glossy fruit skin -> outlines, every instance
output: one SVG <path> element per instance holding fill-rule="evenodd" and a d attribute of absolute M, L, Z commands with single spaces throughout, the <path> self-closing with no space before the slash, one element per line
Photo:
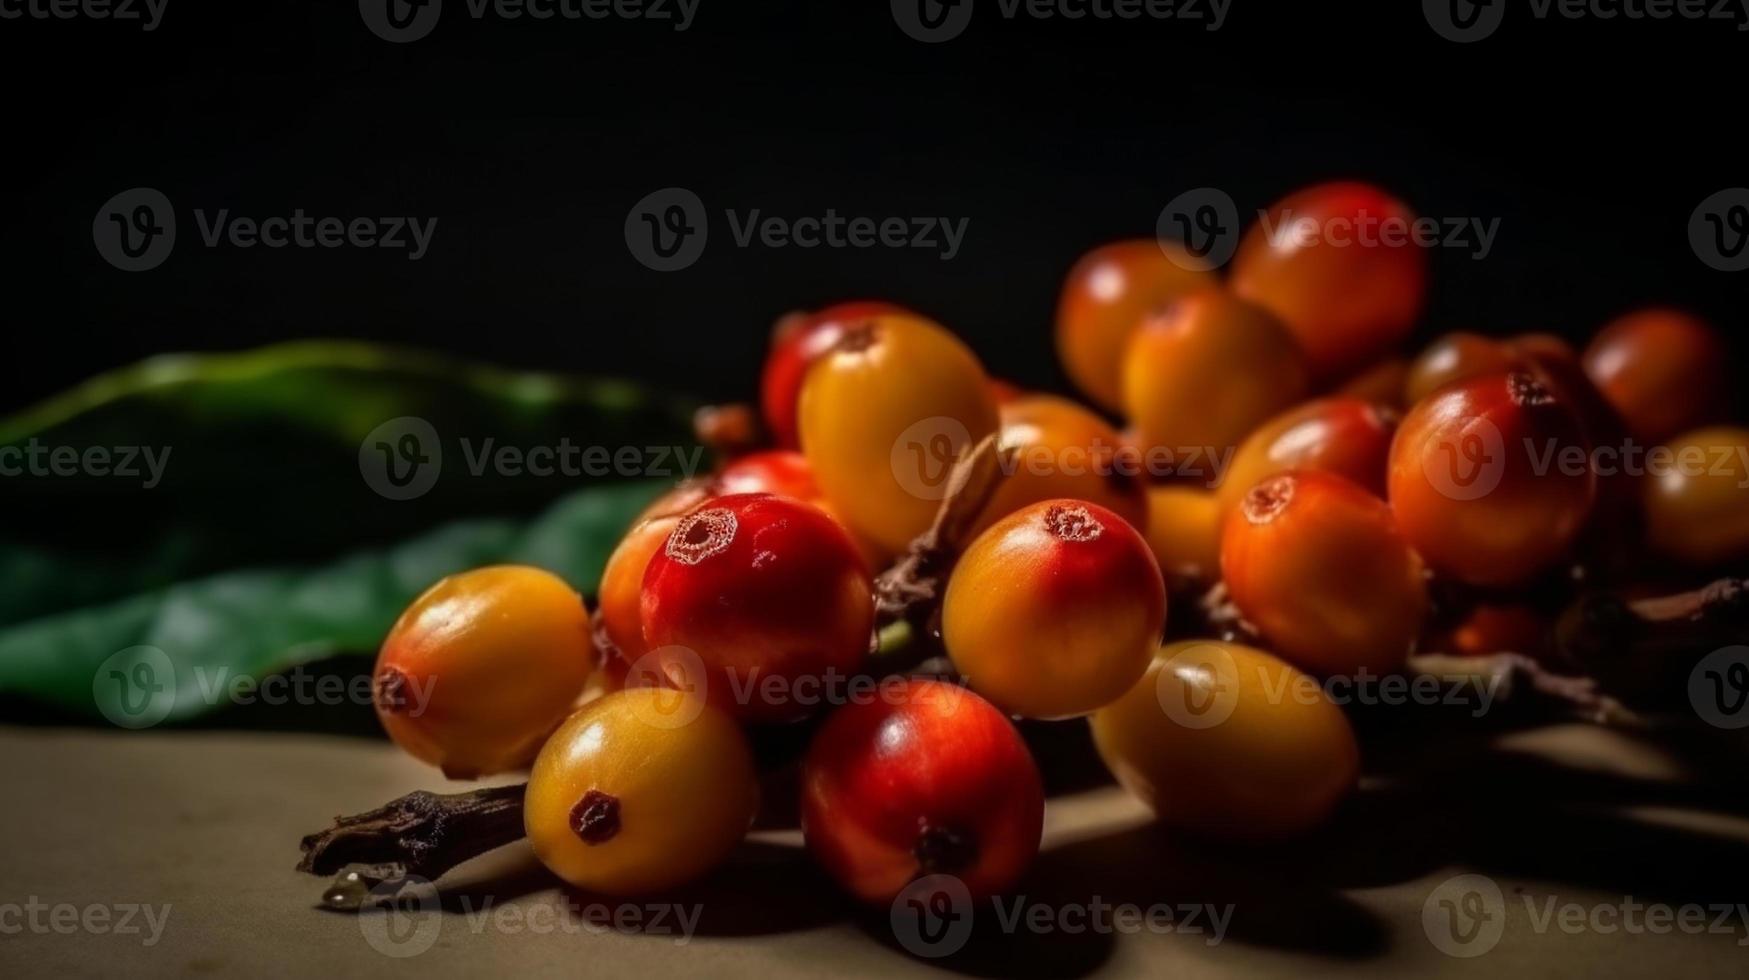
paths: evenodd
<path fill-rule="evenodd" d="M 1112 243 L 1092 250 L 1075 263 L 1062 289 L 1056 320 L 1056 347 L 1063 367 L 1077 388 L 1098 406 L 1114 412 L 1123 409 L 1122 362 L 1133 333 L 1145 318 L 1187 294 L 1216 285 L 1217 278 L 1206 266 L 1178 245 L 1145 238 Z"/>
<path fill-rule="evenodd" d="M 1253 486 L 1269 476 L 1294 469 L 1327 471 L 1343 476 L 1382 499 L 1385 491 L 1385 475 L 1397 418 L 1395 413 L 1359 398 L 1338 395 L 1308 402 L 1270 419 L 1245 439 L 1233 457 L 1219 489 L 1223 513 L 1231 510 Z"/>
<path fill-rule="evenodd" d="M 1168 484 L 1148 487 L 1147 494 L 1149 515 L 1146 532 L 1147 541 L 1163 574 L 1169 578 L 1211 583 L 1220 577 L 1219 560 L 1223 508 L 1217 493 L 1193 486 Z"/>
<path fill-rule="evenodd" d="M 1389 507 L 1359 486 L 1333 473 L 1296 470 L 1270 477 L 1253 488 L 1225 519 L 1221 550 L 1222 574 L 1233 602 L 1283 659 L 1319 676 L 1382 675 L 1399 671 L 1421 632 L 1429 606 L 1423 564 L 1398 530 Z"/>
<path fill-rule="evenodd" d="M 673 702 L 686 696 L 654 688 L 636 688 L 610 694 L 579 709 L 550 739 L 534 764 L 525 799 L 524 823 L 535 854 L 548 869 L 573 886 L 605 895 L 640 895 L 685 884 L 717 866 L 744 837 L 758 809 L 758 781 L 752 753 L 742 732 L 728 715 L 704 705 L 694 705 L 698 715 L 680 724 Z"/>
<path fill-rule="evenodd" d="M 886 315 L 871 318 L 850 331 L 810 369 L 800 399 L 801 445 L 832 512 L 889 553 L 902 553 L 932 522 L 954 464 L 967 450 L 998 429 L 998 413 L 987 377 L 972 351 L 942 327 L 918 316 Z"/>
<path fill-rule="evenodd" d="M 1598 486 L 1582 424 L 1568 402 L 1547 384 L 1523 372 L 1489 373 L 1446 387 L 1414 407 L 1404 419 L 1393 442 L 1388 480 L 1389 501 L 1406 538 L 1434 568 L 1463 582 L 1486 588 L 1518 585 L 1547 570 L 1567 553 L 1592 510 Z M 1562 465 L 1575 452 L 1583 458 L 1579 466 Z"/>
<path fill-rule="evenodd" d="M 445 578 L 416 599 L 393 626 L 380 651 L 372 680 L 376 713 L 392 740 L 415 757 L 440 767 L 450 778 L 469 779 L 520 768 L 532 760 L 549 733 L 565 718 L 583 690 L 596 658 L 590 640 L 590 619 L 580 596 L 558 577 L 538 568 L 506 565 L 483 568 Z"/>
<path fill-rule="evenodd" d="M 1699 318 L 1674 310 L 1652 309 L 1629 314 L 1608 324 L 1598 333 L 1584 353 L 1583 363 L 1586 373 L 1620 415 L 1636 439 L 1650 443 L 1662 442 L 1684 431 L 1716 421 L 1725 400 L 1727 355 L 1724 343 L 1715 330 Z"/>
<path fill-rule="evenodd" d="M 1123 698 L 1093 714 L 1091 724 L 1098 753 L 1123 786 L 1150 806 L 1163 824 L 1215 837 L 1266 842 L 1297 836 L 1323 823 L 1357 784 L 1359 748 L 1346 716 L 1311 678 L 1266 652 L 1237 644 L 1194 639 L 1163 647 L 1139 682 Z M 1178 718 L 1205 717 L 1212 721 L 1231 707 L 1225 718 L 1201 728 L 1180 723 L 1165 707 L 1183 705 Z"/>
<path fill-rule="evenodd" d="M 1291 194 L 1272 207 L 1267 219 L 1252 226 L 1242 240 L 1233 259 L 1231 285 L 1236 294 L 1267 307 L 1287 324 L 1319 377 L 1329 379 L 1347 374 L 1393 348 L 1408 335 L 1425 302 L 1428 260 L 1425 248 L 1403 237 L 1384 242 L 1375 234 L 1364 244 L 1358 232 L 1368 227 L 1380 230 L 1381 222 L 1406 231 L 1416 217 L 1405 205 L 1378 188 L 1358 181 L 1317 185 Z M 1302 226 L 1312 234 L 1296 233 Z"/>
<path fill-rule="evenodd" d="M 643 519 L 627 532 L 608 559 L 598 590 L 597 624 L 617 651 L 617 657 L 622 666 L 634 662 L 647 651 L 643 638 L 641 614 L 643 581 L 651 558 L 662 550 L 670 534 L 683 515 L 677 513 Z"/>
<path fill-rule="evenodd" d="M 812 502 L 821 496 L 810 465 L 801 453 L 790 450 L 766 450 L 745 455 L 726 464 L 713 479 L 711 489 L 713 496 L 755 493 L 769 493 Z"/>
<path fill-rule="evenodd" d="M 1310 381 L 1304 356 L 1282 324 L 1270 312 L 1224 291 L 1210 289 L 1190 295 L 1142 323 L 1126 353 L 1123 369 L 1125 410 L 1144 449 L 1180 450 L 1195 447 L 1222 452 L 1239 444 L 1257 425 L 1303 398 Z"/>
<path fill-rule="evenodd" d="M 1657 552 L 1682 562 L 1701 567 L 1749 558 L 1749 457 L 1749 428 L 1716 426 L 1685 433 L 1665 445 L 1679 463 L 1686 453 L 1691 461 L 1706 458 L 1701 466 L 1669 466 L 1646 481 L 1644 502 L 1649 542 Z"/>
<path fill-rule="evenodd" d="M 781 322 L 774 334 L 761 377 L 761 414 L 776 446 L 793 450 L 800 445 L 797 418 L 797 403 L 807 371 L 813 362 L 832 348 L 847 327 L 869 317 L 891 314 L 909 314 L 903 307 L 880 301 L 848 301 L 812 313 L 792 315 Z"/>
<path fill-rule="evenodd" d="M 919 875 L 950 874 L 960 879 L 975 899 L 1011 889 L 1037 853 L 1042 832 L 1044 804 L 1042 782 L 1035 763 L 1011 721 L 977 694 L 950 683 L 922 677 L 883 681 L 877 697 L 852 702 L 834 713 L 814 738 L 801 769 L 802 829 L 810 853 L 847 892 L 868 904 L 886 906 Z"/>
<path fill-rule="evenodd" d="M 1430 652 L 1465 656 L 1490 656 L 1504 651 L 1539 659 L 1547 655 L 1551 648 L 1552 624 L 1547 618 L 1528 605 L 1508 603 L 1485 603 L 1468 610 L 1458 622 L 1430 637 L 1423 645 L 1423 649 Z"/>
<path fill-rule="evenodd" d="M 1082 501 L 1064 499 L 1034 504 L 1004 518 L 979 537 L 963 552 L 951 575 L 942 610 L 942 638 L 955 666 L 974 689 L 1006 712 L 1031 718 L 1061 718 L 1085 714 L 1123 694 L 1145 668 L 1164 628 L 1167 610 L 1163 579 L 1144 537 L 1113 511 Z"/>
<path fill-rule="evenodd" d="M 977 535 L 1000 519 L 1028 505 L 1058 498 L 1082 499 L 1106 507 L 1137 528 L 1146 527 L 1147 514 L 1138 460 L 1128 452 L 1121 434 L 1097 415 L 1068 399 L 1047 395 L 1026 395 L 1001 406 L 1001 446 L 1013 454 L 1008 475 L 1003 479 L 968 537 Z"/>
<path fill-rule="evenodd" d="M 1438 337 L 1421 352 L 1412 363 L 1406 380 L 1405 391 L 1408 404 L 1414 405 L 1448 384 L 1486 374 L 1526 368 L 1525 359 L 1509 342 L 1465 331 L 1454 331 Z"/>
<path fill-rule="evenodd" d="M 1334 393 L 1362 399 L 1391 410 L 1400 412 L 1413 402 L 1406 394 L 1412 363 L 1402 358 L 1388 358 L 1354 374 L 1336 388 Z"/>
<path fill-rule="evenodd" d="M 873 623 L 873 584 L 853 542 L 843 528 L 820 509 L 790 498 L 758 494 L 720 497 L 684 516 L 649 562 L 643 583 L 641 616 L 645 645 L 671 683 L 685 690 L 702 685 L 707 699 L 743 721 L 778 722 L 798 720 L 819 706 L 817 698 L 804 698 L 798 681 L 846 677 L 859 668 L 867 652 Z"/>

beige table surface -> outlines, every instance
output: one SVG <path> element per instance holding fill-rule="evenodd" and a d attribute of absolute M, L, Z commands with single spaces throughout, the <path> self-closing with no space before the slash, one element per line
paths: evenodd
<path fill-rule="evenodd" d="M 991 906 L 975 906 L 970 943 L 945 959 L 919 960 L 896 943 L 888 914 L 860 912 L 841 901 L 805 860 L 794 831 L 762 831 L 714 878 L 667 901 L 698 915 L 693 936 L 585 929 L 593 898 L 562 892 L 520 845 L 465 865 L 441 881 L 441 912 L 364 918 L 315 909 L 322 882 L 293 872 L 298 838 L 332 818 L 441 781 L 379 741 L 292 734 L 0 728 L 0 752 L 8 776 L 0 820 L 0 976 L 619 976 L 982 975 L 1228 977 L 1271 975 L 1749 976 L 1749 924 L 1735 912 L 1722 924 L 1711 907 L 1749 903 L 1749 824 L 1706 795 L 1670 782 L 1671 761 L 1633 742 L 1572 727 L 1509 736 L 1492 755 L 1455 750 L 1416 761 L 1414 785 L 1373 781 L 1328 834 L 1279 849 L 1226 848 L 1175 838 L 1148 825 L 1142 809 L 1109 785 L 1051 799 L 1044 854 L 1021 887 L 1028 906 L 1073 929 L 1087 906 L 1166 903 L 1231 909 L 1225 934 L 1149 931 L 1003 929 Z M 1465 958 L 1444 954 L 1430 937 L 1453 938 L 1446 898 L 1482 915 L 1464 920 Z M 117 930 L 126 906 L 157 908 L 161 932 L 151 945 L 143 912 L 131 913 L 135 934 Z M 1678 926 L 1683 905 L 1705 906 L 1706 928 L 1685 934 Z M 1633 927 L 1660 924 L 1628 903 L 1668 909 L 1668 933 Z M 1465 881 L 1442 884 L 1471 872 L 1500 889 L 1497 900 Z"/>

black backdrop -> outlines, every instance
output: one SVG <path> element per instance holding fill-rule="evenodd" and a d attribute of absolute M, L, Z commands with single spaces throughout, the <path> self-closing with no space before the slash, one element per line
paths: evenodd
<path fill-rule="evenodd" d="M 3 250 L 7 385 L 0 408 L 13 409 L 98 370 L 166 349 L 235 349 L 288 338 L 344 335 L 434 346 L 497 362 L 641 377 L 714 398 L 750 395 L 768 324 L 778 312 L 848 297 L 890 298 L 930 312 L 972 340 L 995 371 L 1031 385 L 1062 384 L 1047 338 L 1057 285 L 1076 254 L 1108 238 L 1150 234 L 1162 205 L 1182 189 L 1216 185 L 1248 212 L 1301 184 L 1348 175 L 1382 182 L 1427 215 L 1500 219 L 1498 240 L 1486 261 L 1440 250 L 1423 335 L 1451 328 L 1584 332 L 1632 304 L 1675 301 L 1715 318 L 1738 345 L 1749 275 L 1712 271 L 1688 247 L 1687 217 L 1708 193 L 1749 182 L 1741 151 L 1744 34 L 1724 22 L 1539 21 L 1515 14 L 1486 42 L 1457 46 L 1432 32 L 1418 3 L 1288 4 L 1235 0 L 1221 31 L 1181 22 L 1006 21 L 987 0 L 959 39 L 926 46 L 901 33 L 886 3 L 702 1 L 690 31 L 650 22 L 473 20 L 455 0 L 429 38 L 395 46 L 369 32 L 353 2 L 170 3 L 157 31 L 83 20 L 0 20 L 0 77 L 6 96 Z M 203 249 L 189 214 L 194 207 L 266 218 L 301 208 L 313 215 L 438 217 L 430 253 L 418 263 L 381 250 Z M 924 250 L 732 248 L 723 208 L 783 215 L 947 216 L 970 219 L 964 249 L 950 262 Z M 696 266 L 668 275 L 647 270 L 629 255 L 621 232 L 629 207 L 647 192 L 674 184 L 695 190 L 712 212 L 712 242 Z M 174 201 L 182 226 L 176 252 L 157 270 L 128 274 L 106 265 L 92 244 L 92 217 L 112 193 L 154 186 Z"/>

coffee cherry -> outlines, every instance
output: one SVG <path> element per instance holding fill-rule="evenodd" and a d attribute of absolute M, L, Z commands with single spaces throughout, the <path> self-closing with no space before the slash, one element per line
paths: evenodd
<path fill-rule="evenodd" d="M 1388 351 L 1407 336 L 1421 310 L 1426 289 L 1427 251 L 1407 235 L 1415 216 L 1404 204 L 1377 188 L 1363 183 L 1345 182 L 1313 186 L 1282 199 L 1242 239 L 1233 261 L 1231 282 L 1234 292 L 1271 310 L 1285 322 L 1306 353 L 1316 375 L 1336 379 Z"/>
<path fill-rule="evenodd" d="M 643 585 L 641 618 L 646 646 L 671 684 L 684 690 L 702 686 L 707 699 L 745 721 L 792 721 L 809 714 L 821 701 L 811 689 L 831 677 L 846 677 L 860 666 L 868 649 L 873 622 L 872 583 L 853 542 L 843 528 L 818 508 L 789 498 L 757 494 L 720 497 L 684 515 L 648 564 Z"/>
<path fill-rule="evenodd" d="M 1660 462 L 1652 479 L 1645 481 L 1645 510 L 1649 543 L 1661 554 L 1693 565 L 1704 566 L 1749 559 L 1749 429 L 1737 427 L 1711 427 L 1684 434 L 1656 452 L 1668 457 Z"/>
<path fill-rule="evenodd" d="M 1003 892 L 1014 884 L 1039 850 L 1044 804 L 1040 775 L 1025 745 L 1009 720 L 976 694 L 937 679 L 894 679 L 883 682 L 875 697 L 853 702 L 835 712 L 815 737 L 802 766 L 802 829 L 809 851 L 844 889 L 862 901 L 885 906 L 918 877 L 936 874 L 956 875 L 975 899 Z"/>
<path fill-rule="evenodd" d="M 1060 360 L 1073 383 L 1098 406 L 1114 411 L 1122 408 L 1122 361 L 1130 339 L 1144 317 L 1192 292 L 1214 285 L 1216 280 L 1205 264 L 1174 243 L 1145 239 L 1113 243 L 1091 251 L 1077 262 L 1064 285 L 1057 312 L 1056 341 Z"/>
<path fill-rule="evenodd" d="M 380 651 L 373 678 L 373 699 L 378 717 L 392 739 L 413 756 L 440 767 L 450 778 L 469 779 L 522 767 L 532 759 L 549 733 L 562 721 L 580 695 L 594 663 L 589 617 L 580 596 L 552 573 L 525 566 L 493 566 L 447 577 L 418 597 L 393 626 Z"/>
<path fill-rule="evenodd" d="M 1359 750 L 1348 719 L 1313 679 L 1263 651 L 1236 644 L 1199 640 L 1171 644 L 1161 649 L 1140 681 L 1123 698 L 1093 714 L 1091 724 L 1098 753 L 1123 786 L 1150 806 L 1162 823 L 1211 836 L 1249 841 L 1271 841 L 1298 835 L 1324 822 L 1358 782 Z"/>
<path fill-rule="evenodd" d="M 1186 297 L 1144 321 L 1132 340 L 1124 361 L 1125 408 L 1144 449 L 1162 448 L 1175 451 L 1190 448 L 1219 451 L 1235 446 L 1257 425 L 1301 399 L 1309 383 L 1304 357 L 1280 322 L 1266 310 L 1223 291 L 1210 289 Z"/>
<path fill-rule="evenodd" d="M 998 414 L 987 378 L 973 353 L 943 328 L 921 317 L 883 314 L 857 324 L 810 370 L 801 395 L 800 422 L 803 450 L 835 515 L 890 553 L 902 553 L 931 523 L 945 493 L 948 475 L 964 452 L 998 428 Z"/>
<path fill-rule="evenodd" d="M 1113 511 L 1084 501 L 1055 500 L 1029 506 L 997 522 L 964 551 L 950 578 L 942 613 L 943 639 L 953 663 L 973 688 L 1008 713 L 1035 718 L 1058 718 L 1084 714 L 1123 694 L 1145 667 L 1165 625 L 1166 605 L 1162 576 L 1144 538 Z"/>
<path fill-rule="evenodd" d="M 1635 438 L 1647 442 L 1661 442 L 1681 432 L 1716 421 L 1724 401 L 1726 364 L 1730 363 L 1722 340 L 1711 326 L 1697 318 L 1678 311 L 1653 309 L 1629 314 L 1602 328 L 1585 352 L 1583 362 L 1585 371 L 1625 422 Z"/>
<path fill-rule="evenodd" d="M 1331 472 L 1293 471 L 1268 478 L 1251 489 L 1225 519 L 1221 551 L 1223 577 L 1233 601 L 1283 658 L 1318 675 L 1387 674 L 1400 670 L 1421 629 L 1429 606 L 1422 563 L 1398 530 L 1388 506 L 1361 487 Z"/>
<path fill-rule="evenodd" d="M 1464 656 L 1487 656 L 1504 652 L 1518 653 L 1533 658 L 1542 658 L 1550 650 L 1552 625 L 1548 619 L 1530 606 L 1511 603 L 1485 603 L 1470 609 L 1453 625 L 1429 637 L 1422 647 L 1431 652 Z"/>
<path fill-rule="evenodd" d="M 1412 363 L 1406 380 L 1405 391 L 1408 404 L 1414 405 L 1448 384 L 1486 374 L 1527 367 L 1526 358 L 1508 342 L 1468 332 L 1457 331 L 1445 334 L 1427 346 Z"/>
<path fill-rule="evenodd" d="M 1219 488 L 1223 513 L 1231 510 L 1250 489 L 1267 477 L 1292 469 L 1328 471 L 1343 476 L 1381 498 L 1384 494 L 1385 473 L 1396 422 L 1395 415 L 1359 398 L 1335 396 L 1306 403 L 1268 420 L 1248 436 L 1235 453 Z"/>
<path fill-rule="evenodd" d="M 1406 538 L 1437 570 L 1476 586 L 1508 586 L 1523 583 L 1551 566 L 1566 553 L 1591 512 L 1597 485 L 1581 423 L 1569 403 L 1550 385 L 1525 372 L 1491 373 L 1446 387 L 1414 407 L 1402 422 L 1392 447 L 1388 485 L 1390 502 Z"/>
<path fill-rule="evenodd" d="M 627 532 L 610 556 L 604 569 L 598 593 L 597 622 L 617 651 L 622 664 L 633 663 L 646 652 L 642 631 L 641 613 L 643 580 L 651 558 L 663 548 L 669 535 L 680 520 L 681 513 L 645 518 Z"/>
<path fill-rule="evenodd" d="M 801 453 L 788 450 L 770 450 L 748 454 L 730 462 L 711 480 L 710 489 L 713 496 L 755 493 L 769 493 L 811 502 L 817 501 L 821 496 L 810 465 Z"/>
<path fill-rule="evenodd" d="M 1335 389 L 1334 393 L 1361 399 L 1394 411 L 1400 411 L 1413 401 L 1405 396 L 1411 368 L 1410 362 L 1402 358 L 1389 358 L 1351 376 Z"/>
<path fill-rule="evenodd" d="M 835 345 L 846 329 L 870 317 L 888 314 L 908 314 L 902 307 L 879 301 L 852 301 L 834 305 L 813 313 L 795 314 L 782 320 L 774 334 L 761 377 L 761 413 L 775 443 L 782 448 L 799 448 L 797 404 L 806 373 L 811 364 Z"/>
<path fill-rule="evenodd" d="M 579 709 L 546 743 L 534 765 L 525 796 L 524 825 L 536 856 L 550 871 L 577 888 L 609 895 L 638 895 L 668 889 L 695 879 L 720 864 L 744 837 L 758 809 L 758 782 L 752 754 L 742 733 L 729 716 L 674 691 L 645 687 L 610 694 Z"/>
<path fill-rule="evenodd" d="M 1001 444 L 1008 453 L 1007 472 L 971 533 L 973 537 L 1000 519 L 1030 504 L 1064 497 L 1084 500 L 1109 508 L 1138 529 L 1146 524 L 1146 508 L 1136 459 L 1127 450 L 1119 433 L 1094 413 L 1069 400 L 1049 395 L 1028 395 L 1001 406 Z"/>
<path fill-rule="evenodd" d="M 1147 491 L 1148 511 L 1146 538 L 1160 568 L 1166 576 L 1211 583 L 1219 577 L 1219 558 L 1223 511 L 1220 499 L 1216 493 L 1193 486 L 1169 484 L 1149 487 Z"/>

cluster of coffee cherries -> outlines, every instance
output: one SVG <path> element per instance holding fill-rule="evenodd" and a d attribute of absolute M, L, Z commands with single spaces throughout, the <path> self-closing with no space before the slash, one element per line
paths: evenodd
<path fill-rule="evenodd" d="M 808 734 L 798 773 L 801 826 L 811 854 L 853 896 L 884 904 L 925 875 L 952 874 L 975 896 L 1011 888 L 1038 850 L 1045 811 L 1040 774 L 1014 720 L 1089 719 L 1098 751 L 1116 777 L 1171 827 L 1232 839 L 1273 841 L 1322 823 L 1354 787 L 1360 767 L 1356 735 L 1323 680 L 1401 672 L 1417 644 L 1456 653 L 1534 652 L 1542 613 L 1519 597 L 1601 552 L 1704 568 L 1749 558 L 1749 475 L 1738 452 L 1654 477 L 1599 473 L 1594 449 L 1640 441 L 1678 455 L 1694 447 L 1749 446 L 1749 431 L 1718 426 L 1724 359 L 1712 328 L 1678 311 L 1637 312 L 1606 327 L 1582 354 L 1555 337 L 1448 334 L 1411 360 L 1398 355 L 1423 306 L 1428 256 L 1411 240 L 1320 237 L 1318 226 L 1414 220 L 1402 203 L 1366 184 L 1326 184 L 1287 197 L 1244 239 L 1226 276 L 1169 242 L 1125 241 L 1093 250 L 1070 271 L 1058 310 L 1056 344 L 1069 377 L 1095 407 L 992 380 L 969 347 L 927 316 L 886 302 L 850 302 L 781 322 L 764 370 L 759 404 L 768 443 L 661 497 L 628 531 L 607 565 L 593 613 L 565 582 L 532 567 L 491 567 L 445 579 L 416 601 L 386 639 L 375 676 L 380 718 L 400 746 L 458 778 L 531 767 L 525 823 L 537 857 L 566 882 L 604 894 L 633 894 L 672 887 L 709 871 L 745 836 L 760 806 L 761 772 L 748 734 L 785 727 Z M 1000 446 L 1005 469 L 949 557 L 925 634 L 952 664 L 942 672 L 882 671 L 876 577 L 938 530 L 945 474 L 977 446 Z M 1236 607 L 1247 644 L 1167 623 L 1169 602 L 1189 582 Z M 1194 450 L 1226 464 L 1194 478 L 1159 466 Z M 1467 588 L 1468 603 L 1434 616 L 1433 582 Z"/>

